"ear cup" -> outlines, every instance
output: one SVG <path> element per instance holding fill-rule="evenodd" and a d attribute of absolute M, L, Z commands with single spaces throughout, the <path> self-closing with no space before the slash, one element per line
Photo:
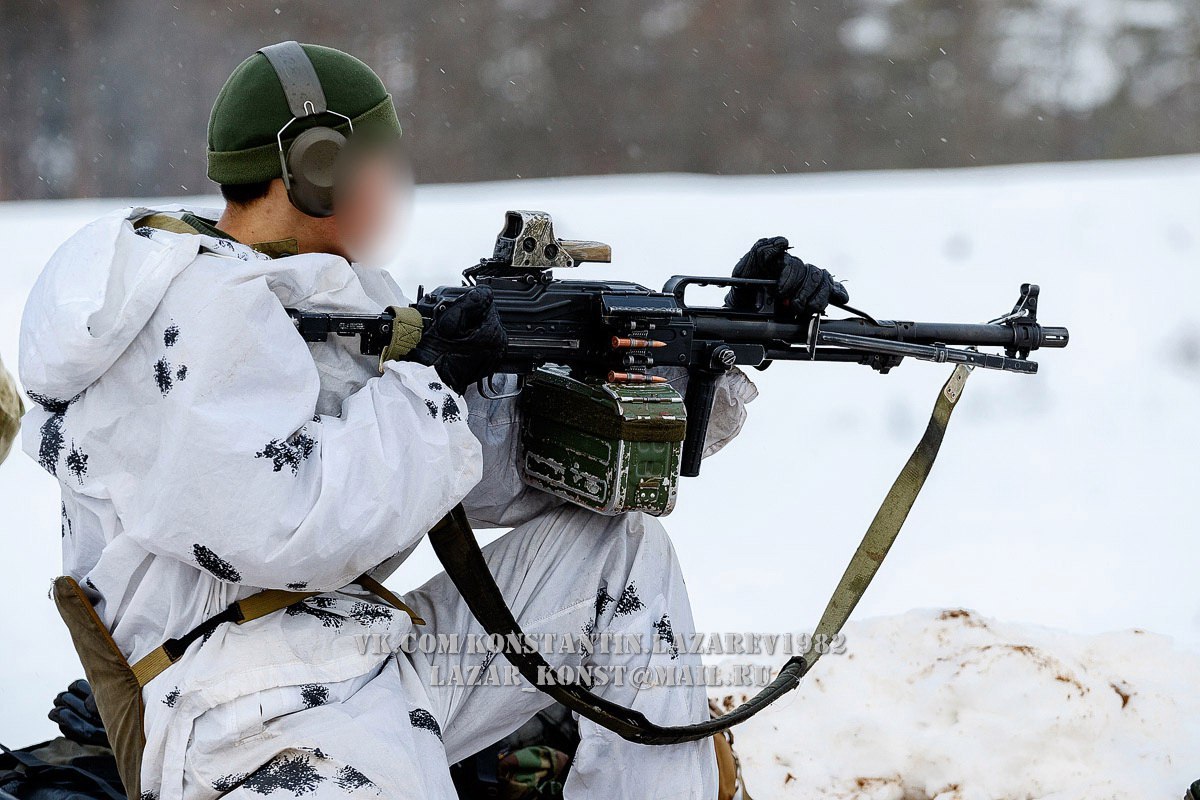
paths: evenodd
<path fill-rule="evenodd" d="M 315 127 L 302 132 L 288 149 L 286 162 L 290 178 L 288 189 L 289 199 L 295 207 L 307 215 L 315 217 L 328 217 L 334 213 L 335 162 L 347 142 L 345 136 L 330 127 Z"/>

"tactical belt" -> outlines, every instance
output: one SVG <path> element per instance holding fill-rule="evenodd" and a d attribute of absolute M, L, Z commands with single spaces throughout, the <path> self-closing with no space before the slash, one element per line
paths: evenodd
<path fill-rule="evenodd" d="M 489 634 L 501 636 L 505 646 L 501 652 L 529 683 L 581 716 L 636 743 L 658 745 L 674 744 L 703 739 L 748 719 L 797 686 L 823 653 L 816 643 L 825 642 L 839 632 L 862 597 L 900 531 L 937 457 L 949 420 L 969 375 L 969 368 L 959 364 L 940 391 L 924 435 L 893 484 L 848 565 L 819 622 L 806 652 L 788 660 L 770 684 L 736 709 L 720 717 L 693 724 L 678 726 L 661 726 L 649 721 L 642 713 L 602 698 L 580 682 L 557 682 L 554 671 L 535 649 L 522 646 L 527 640 L 489 570 L 462 505 L 456 507 L 434 527 L 429 536 L 436 554 L 477 620 Z"/>
<path fill-rule="evenodd" d="M 131 669 L 140 685 L 144 687 L 155 677 L 179 659 L 193 642 L 215 630 L 218 626 L 227 622 L 239 624 L 265 616 L 322 593 L 267 589 L 230 604 L 221 612 L 209 618 L 179 637 L 168 640 L 132 665 Z M 416 625 L 426 623 L 397 596 L 375 579 L 366 574 L 356 579 L 354 583 L 379 597 L 392 606 L 407 613 Z"/>

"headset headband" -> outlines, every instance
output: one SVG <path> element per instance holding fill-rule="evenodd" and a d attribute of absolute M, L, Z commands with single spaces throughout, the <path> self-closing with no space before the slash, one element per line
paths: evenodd
<path fill-rule="evenodd" d="M 265 56 L 279 79 L 293 117 L 276 133 L 282 164 L 285 154 L 282 142 L 284 131 L 298 119 L 323 113 L 330 113 L 345 120 L 352 134 L 353 122 L 348 116 L 329 109 L 319 78 L 307 54 L 298 42 L 291 40 L 261 48 L 258 52 Z M 289 183 L 285 162 L 284 167 L 284 182 Z"/>
<path fill-rule="evenodd" d="M 258 51 L 268 59 L 279 79 L 293 117 L 300 118 L 328 111 L 325 95 L 318 76 L 307 54 L 297 41 L 286 41 L 262 48 Z"/>
<path fill-rule="evenodd" d="M 292 205 L 311 216 L 324 217 L 332 214 L 332 165 L 347 139 L 333 127 L 319 126 L 306 129 L 285 149 L 283 139 L 285 131 L 299 119 L 329 113 L 344 120 L 353 134 L 353 121 L 347 116 L 329 108 L 319 77 L 309 57 L 297 41 L 287 41 L 262 48 L 258 51 L 266 57 L 277 76 L 286 98 L 292 117 L 276 134 L 282 179 Z"/>

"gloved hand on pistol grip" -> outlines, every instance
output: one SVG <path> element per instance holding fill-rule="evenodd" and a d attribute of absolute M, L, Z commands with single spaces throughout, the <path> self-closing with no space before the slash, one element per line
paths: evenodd
<path fill-rule="evenodd" d="M 834 279 L 828 271 L 806 263 L 787 252 L 790 245 L 785 237 L 761 238 L 739 261 L 733 271 L 733 277 L 776 280 L 779 304 L 797 317 L 823 312 L 830 303 L 846 304 L 850 297 L 842 284 Z M 752 287 L 733 287 L 726 297 L 726 306 L 742 310 L 758 310 L 758 291 Z"/>
<path fill-rule="evenodd" d="M 494 305 L 492 290 L 488 287 L 475 286 L 449 303 L 439 307 L 417 345 L 408 355 L 408 360 L 434 367 L 443 381 L 459 394 L 463 394 L 470 385 L 492 374 L 501 359 L 506 343 L 506 334 Z"/>

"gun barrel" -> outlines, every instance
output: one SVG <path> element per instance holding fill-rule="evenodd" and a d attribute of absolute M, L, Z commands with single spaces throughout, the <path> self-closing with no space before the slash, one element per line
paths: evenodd
<path fill-rule="evenodd" d="M 1027 341 L 1023 331 L 1009 324 L 934 323 L 903 321 L 872 321 L 860 318 L 822 320 L 820 329 L 825 332 L 865 337 L 881 340 L 919 344 L 938 344 L 962 346 L 1005 347 L 1021 346 Z M 800 343 L 808 340 L 808 326 L 747 316 L 739 317 L 721 313 L 712 314 L 698 313 L 696 317 L 697 334 L 718 337 L 731 342 L 773 340 Z M 1037 334 L 1026 346 L 1033 348 L 1066 348 L 1070 333 L 1063 327 L 1051 327 L 1032 324 Z"/>
<path fill-rule="evenodd" d="M 979 324 L 961 323 L 934 323 L 899 321 L 882 321 L 874 323 L 864 319 L 825 320 L 821 324 L 821 330 L 827 332 L 871 337 L 875 339 L 922 344 L 941 344 L 967 346 L 991 346 L 1008 347 L 1021 344 L 1022 340 L 1015 326 L 996 323 Z M 1035 341 L 1029 343 L 1035 348 L 1066 348 L 1069 338 L 1067 328 L 1036 325 L 1037 334 Z"/>

